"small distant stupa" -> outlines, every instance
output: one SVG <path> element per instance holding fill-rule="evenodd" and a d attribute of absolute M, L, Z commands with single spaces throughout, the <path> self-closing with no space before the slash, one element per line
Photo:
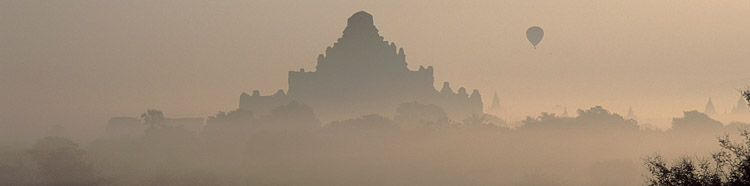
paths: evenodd
<path fill-rule="evenodd" d="M 742 114 L 746 114 L 750 113 L 750 107 L 749 109 L 746 100 L 741 97 L 740 97 L 736 105 L 737 106 L 734 106 L 731 112 L 731 114 L 739 115 Z"/>
<path fill-rule="evenodd" d="M 567 110 L 567 107 L 564 107 L 564 111 L 561 116 L 564 117 L 569 117 L 569 114 Z"/>
<path fill-rule="evenodd" d="M 704 113 L 710 115 L 716 115 L 717 113 L 710 97 L 709 98 L 707 105 L 706 105 Z"/>
<path fill-rule="evenodd" d="M 491 107 L 488 109 L 492 112 L 497 113 L 501 111 L 503 109 L 499 101 L 499 98 L 496 91 L 493 98 Z"/>
<path fill-rule="evenodd" d="M 627 114 L 624 118 L 624 119 L 628 119 L 637 120 L 637 118 L 634 114 L 632 108 L 632 106 L 630 106 Z"/>

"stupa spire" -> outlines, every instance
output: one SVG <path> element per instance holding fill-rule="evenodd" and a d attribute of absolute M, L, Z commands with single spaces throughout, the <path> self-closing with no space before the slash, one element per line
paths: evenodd
<path fill-rule="evenodd" d="M 636 119 L 636 118 L 633 112 L 632 107 L 633 106 L 630 106 L 627 114 L 624 118 L 627 119 Z"/>
<path fill-rule="evenodd" d="M 705 113 L 709 115 L 715 115 L 717 114 L 713 103 L 712 104 L 712 100 L 710 96 L 707 104 L 708 105 L 706 105 L 704 113 Z"/>
<path fill-rule="evenodd" d="M 495 92 L 493 98 L 491 107 L 489 108 L 493 111 L 497 111 L 502 110 L 502 108 L 499 101 L 499 98 L 496 91 Z"/>

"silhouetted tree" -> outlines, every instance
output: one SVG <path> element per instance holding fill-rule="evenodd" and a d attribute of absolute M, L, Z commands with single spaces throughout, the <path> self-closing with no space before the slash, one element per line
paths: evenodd
<path fill-rule="evenodd" d="M 652 176 L 648 180 L 648 185 L 661 186 L 702 186 L 723 185 L 719 173 L 717 169 L 711 166 L 709 162 L 701 160 L 697 164 L 690 158 L 686 157 L 682 157 L 673 165 L 666 163 L 661 156 L 657 155 L 646 158 L 646 165 Z"/>
<path fill-rule="evenodd" d="M 680 118 L 673 118 L 672 123 L 672 127 L 669 131 L 679 132 L 694 131 L 706 131 L 704 130 L 715 131 L 721 129 L 723 125 L 722 123 L 709 117 L 709 116 L 703 113 L 693 110 L 695 111 L 688 111 L 684 112 L 684 116 Z"/>
<path fill-rule="evenodd" d="M 489 123 L 489 120 L 490 116 L 486 114 L 472 114 L 471 116 L 464 119 L 462 124 L 461 127 L 466 128 L 473 129 L 494 130 L 499 128 L 495 124 Z"/>
<path fill-rule="evenodd" d="M 230 125 L 245 124 L 249 124 L 254 118 L 253 111 L 243 109 L 239 108 L 241 109 L 234 110 L 227 113 L 221 111 L 214 116 L 209 116 L 206 122 L 206 126 L 215 125 Z"/>
<path fill-rule="evenodd" d="M 370 115 L 366 115 L 359 118 L 341 121 L 335 121 L 328 125 L 328 126 L 332 128 L 343 129 L 353 129 L 376 130 L 392 130 L 398 128 L 393 121 L 380 115 L 372 114 Z"/>
<path fill-rule="evenodd" d="M 579 123 L 586 125 L 590 127 L 600 128 L 616 130 L 632 130 L 630 131 L 638 130 L 638 126 L 636 121 L 632 120 L 625 119 L 620 115 L 615 113 L 611 113 L 607 110 L 600 106 L 595 106 L 588 110 L 584 110 L 580 109 L 577 111 L 578 115 L 575 119 Z"/>
<path fill-rule="evenodd" d="M 165 116 L 162 111 L 154 109 L 149 109 L 141 115 L 144 124 L 150 127 L 145 130 L 146 139 L 159 145 L 163 148 L 176 149 L 184 149 L 185 147 L 198 140 L 197 135 L 192 131 L 186 129 L 181 125 L 174 126 L 168 125 L 165 121 Z"/>
<path fill-rule="evenodd" d="M 6 186 L 36 185 L 40 185 L 41 181 L 38 176 L 38 168 L 30 157 L 28 151 L 27 151 L 21 147 L 12 147 L 0 145 L 0 185 Z"/>
<path fill-rule="evenodd" d="M 252 128 L 255 123 L 255 119 L 251 111 L 239 108 L 241 109 L 234 110 L 228 113 L 220 112 L 214 116 L 210 116 L 206 122 L 206 126 L 202 129 L 201 135 L 211 142 L 221 142 L 222 144 L 213 145 L 219 147 L 227 147 L 240 144 L 236 142 L 242 139 L 246 139 L 247 136 L 252 134 Z"/>
<path fill-rule="evenodd" d="M 141 114 L 141 118 L 145 124 L 152 128 L 157 128 L 164 127 L 164 120 L 165 120 L 163 112 L 159 110 L 153 109 L 148 109 L 145 113 Z"/>
<path fill-rule="evenodd" d="M 262 122 L 266 125 L 265 128 L 270 129 L 293 130 L 307 130 L 315 128 L 320 127 L 321 123 L 317 118 L 312 109 L 308 106 L 304 104 L 301 104 L 295 101 L 292 101 L 286 105 L 280 106 L 272 110 L 270 116 L 266 116 L 262 118 Z"/>
<path fill-rule="evenodd" d="M 486 117 L 486 122 L 487 122 L 492 125 L 502 128 L 507 128 L 507 122 L 503 119 L 497 116 L 490 114 L 484 114 Z"/>
<path fill-rule="evenodd" d="M 744 138 L 744 143 L 736 144 L 729 140 L 729 136 L 725 136 L 719 139 L 719 143 L 723 151 L 712 154 L 711 161 L 707 160 L 700 160 L 696 163 L 692 159 L 685 157 L 680 158 L 674 165 L 670 165 L 663 160 L 661 156 L 657 155 L 646 158 L 646 165 L 652 176 L 648 180 L 648 185 L 750 185 L 750 148 L 747 147 L 750 145 L 750 133 L 746 130 L 740 133 Z"/>
<path fill-rule="evenodd" d="M 552 113 L 543 113 L 539 116 L 534 118 L 532 117 L 528 117 L 523 121 L 524 125 L 522 128 L 527 129 L 536 128 L 540 129 L 544 128 L 549 129 L 566 129 L 589 130 L 631 131 L 638 131 L 638 126 L 635 120 L 627 120 L 615 113 L 611 113 L 600 106 L 596 106 L 586 110 L 578 109 L 578 116 L 574 118 L 566 117 L 559 117 Z"/>
<path fill-rule="evenodd" d="M 627 133 L 631 134 L 639 131 L 639 127 L 635 120 L 624 119 L 623 117 L 615 113 L 610 112 L 600 106 L 596 106 L 586 110 L 578 109 L 578 116 L 574 117 L 562 117 L 558 116 L 553 113 L 543 113 L 539 116 L 535 117 L 527 117 L 522 123 L 524 124 L 518 129 L 523 130 L 533 130 L 550 132 L 556 135 L 597 135 L 615 137 L 624 137 L 623 135 Z"/>
<path fill-rule="evenodd" d="M 78 144 L 64 137 L 45 137 L 37 142 L 29 151 L 31 158 L 37 165 L 45 183 L 49 185 L 96 185 L 98 181 L 94 175 L 92 166 L 85 161 L 85 151 L 79 148 Z"/>
<path fill-rule="evenodd" d="M 451 123 L 445 111 L 441 108 L 433 104 L 422 104 L 415 102 L 408 102 L 400 104 L 396 111 L 396 116 L 394 116 L 394 121 L 400 125 L 405 128 L 438 128 L 447 127 Z"/>
<path fill-rule="evenodd" d="M 535 117 L 527 116 L 525 120 L 523 122 L 524 125 L 521 127 L 526 129 L 535 128 L 543 128 L 562 127 L 566 125 L 570 125 L 571 121 L 573 121 L 573 118 L 563 117 L 558 117 L 553 113 L 542 112 L 540 116 Z"/>

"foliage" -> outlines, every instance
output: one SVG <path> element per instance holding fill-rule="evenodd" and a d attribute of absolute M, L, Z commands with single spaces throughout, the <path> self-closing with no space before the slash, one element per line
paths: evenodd
<path fill-rule="evenodd" d="M 750 89 L 745 89 L 747 90 L 743 90 L 742 89 L 741 94 L 744 98 L 746 101 L 750 103 Z"/>
<path fill-rule="evenodd" d="M 148 109 L 147 112 L 143 113 L 141 117 L 144 123 L 145 124 L 152 128 L 160 128 L 165 126 L 164 123 L 165 120 L 163 112 L 159 110 L 153 109 Z"/>
<path fill-rule="evenodd" d="M 359 118 L 341 121 L 335 121 L 328 125 L 329 127 L 334 128 L 362 129 L 365 130 L 381 130 L 396 129 L 399 127 L 394 124 L 392 120 L 382 116 L 374 114 L 366 115 Z"/>
<path fill-rule="evenodd" d="M 672 165 L 668 164 L 661 156 L 657 155 L 647 157 L 645 163 L 651 175 L 648 180 L 649 185 L 669 186 L 676 185 L 750 185 L 750 147 L 750 132 L 744 131 L 740 134 L 744 137 L 745 143 L 741 144 L 732 143 L 727 135 L 719 139 L 719 143 L 723 150 L 713 154 L 710 160 L 704 159 L 694 160 L 687 157 L 681 157 L 677 162 Z"/>
<path fill-rule="evenodd" d="M 669 131 L 681 132 L 688 131 L 711 130 L 717 130 L 723 127 L 722 123 L 709 117 L 709 116 L 703 113 L 694 110 L 692 111 L 688 111 L 684 112 L 684 116 L 680 118 L 673 118 L 672 123 L 672 127 Z"/>
<path fill-rule="evenodd" d="M 543 112 L 540 116 L 534 117 L 528 117 L 523 121 L 524 125 L 522 128 L 527 129 L 537 128 L 540 129 L 573 129 L 581 131 L 599 130 L 620 131 L 624 131 L 626 132 L 638 130 L 638 126 L 635 120 L 627 120 L 615 113 L 612 113 L 600 106 L 596 106 L 586 110 L 578 109 L 578 116 L 574 118 L 568 117 L 561 117 L 557 116 L 553 113 L 549 113 Z"/>
<path fill-rule="evenodd" d="M 85 160 L 85 151 L 79 148 L 78 144 L 66 138 L 60 137 L 45 137 L 36 143 L 29 152 L 31 159 L 35 162 L 38 167 L 43 179 L 46 184 L 59 185 L 97 185 L 97 180 L 94 175 L 92 166 Z"/>

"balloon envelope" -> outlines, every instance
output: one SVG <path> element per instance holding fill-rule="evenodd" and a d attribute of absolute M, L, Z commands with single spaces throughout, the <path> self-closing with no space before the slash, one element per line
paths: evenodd
<path fill-rule="evenodd" d="M 536 26 L 531 26 L 533 27 L 528 28 L 526 32 L 527 39 L 529 40 L 534 47 L 535 49 L 536 47 L 536 45 L 540 42 L 543 37 L 544 34 L 542 29 L 540 27 Z"/>

